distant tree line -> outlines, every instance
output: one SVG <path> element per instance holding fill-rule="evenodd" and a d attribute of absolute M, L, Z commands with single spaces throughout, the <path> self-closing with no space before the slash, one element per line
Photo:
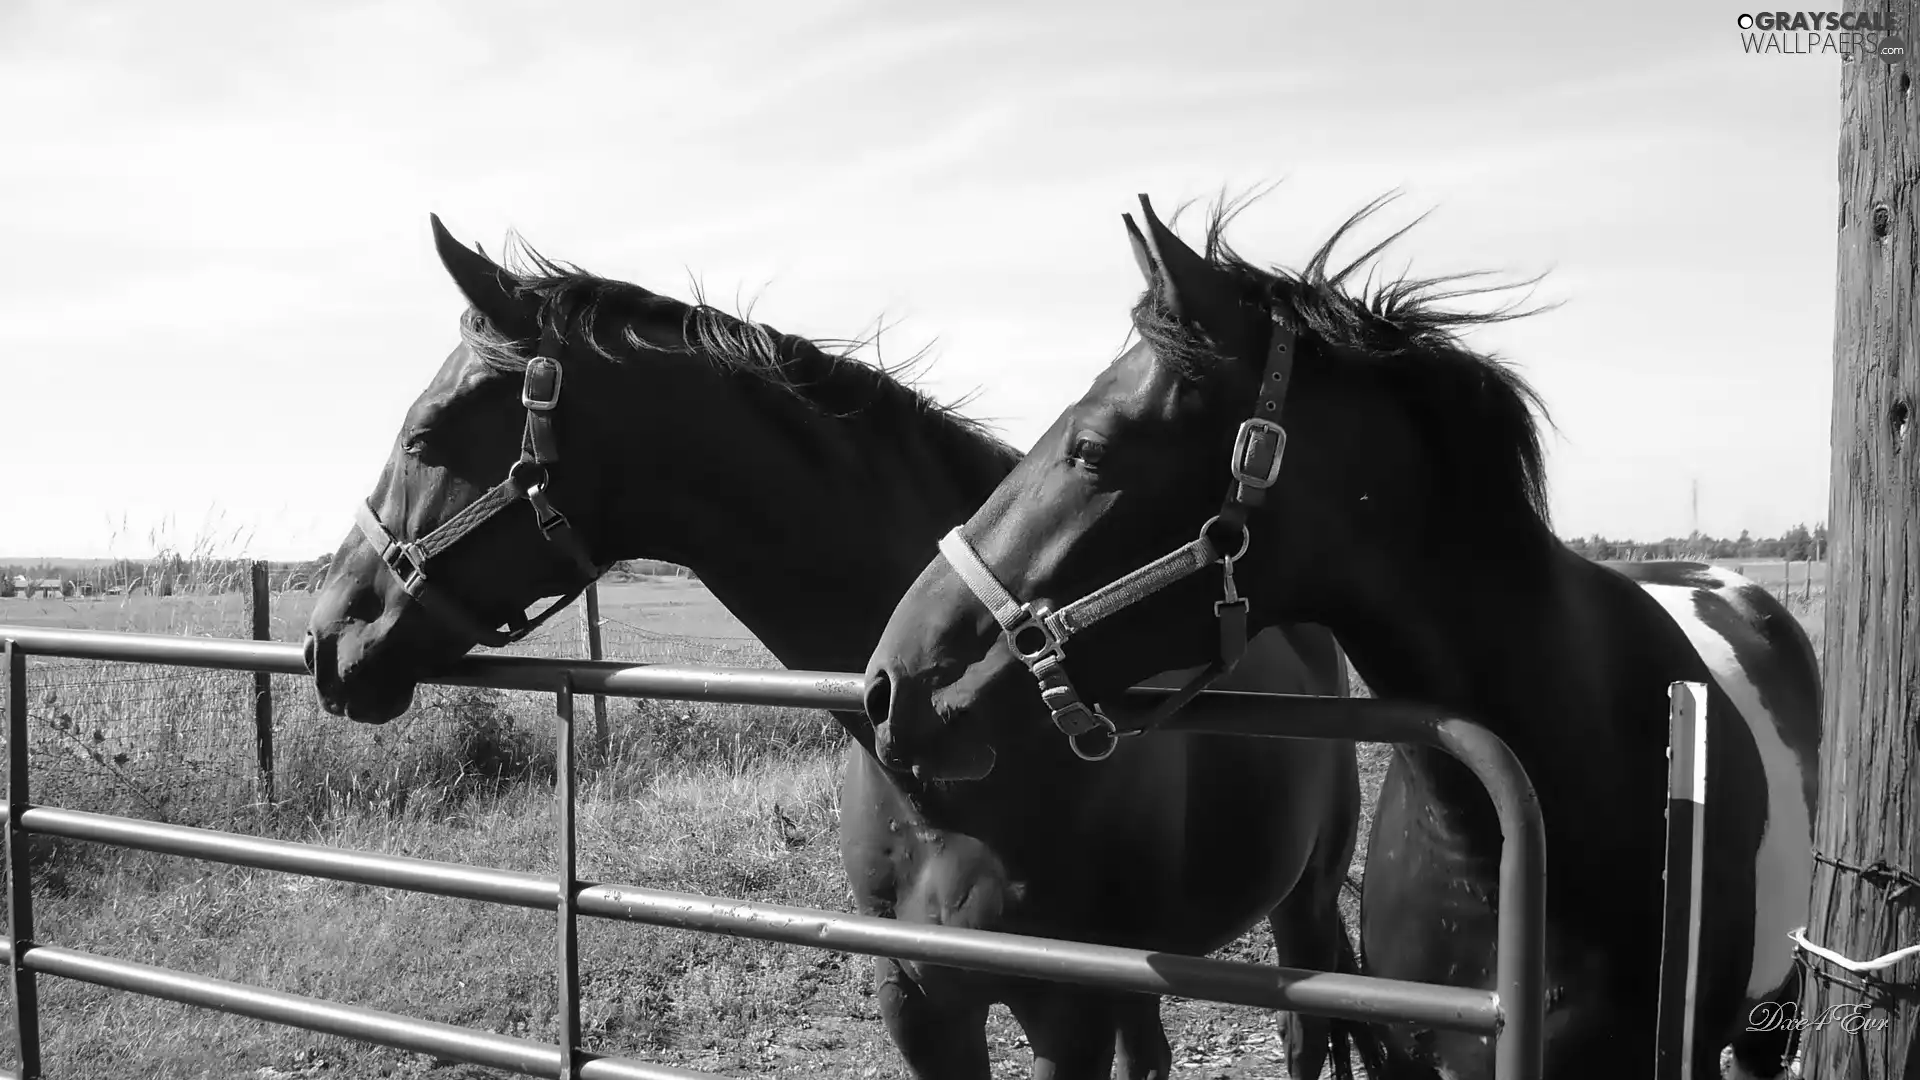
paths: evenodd
<path fill-rule="evenodd" d="M 24 578 L 27 582 L 58 581 L 64 596 L 90 591 L 95 596 L 137 592 L 165 596 L 178 592 L 215 593 L 242 591 L 250 587 L 253 559 L 235 558 L 184 557 L 178 554 L 167 554 L 144 560 L 125 559 L 77 564 L 42 562 L 31 566 L 11 565 L 0 567 L 0 596 L 12 596 L 18 591 L 17 579 Z M 305 588 L 322 573 L 330 557 L 310 561 L 269 562 L 268 579 L 270 589 Z"/>
<path fill-rule="evenodd" d="M 77 565 L 43 562 L 29 566 L 13 564 L 0 567 L 0 598 L 18 594 L 17 578 L 24 578 L 30 591 L 41 581 L 57 581 L 62 596 L 88 591 L 97 596 L 138 593 L 166 596 L 177 592 L 212 593 L 243 591 L 250 586 L 253 559 L 226 559 L 166 554 L 145 560 L 122 559 Z M 293 590 L 316 591 L 324 585 L 333 556 L 327 553 L 309 561 L 269 562 L 269 589 L 275 592 Z M 658 560 L 636 559 L 615 563 L 608 575 L 616 581 L 645 576 L 677 576 L 698 580 L 691 570 Z"/>
<path fill-rule="evenodd" d="M 118 559 L 108 562 L 74 566 L 46 562 L 0 567 L 0 598 L 17 594 L 17 577 L 30 582 L 59 581 L 62 595 L 69 596 L 89 585 L 94 596 L 136 591 L 168 596 L 176 591 L 205 593 L 241 591 L 249 587 L 252 559 L 186 558 L 176 553 L 145 560 Z M 1735 538 L 1718 538 L 1703 534 L 1649 541 L 1610 538 L 1600 535 L 1567 539 L 1567 545 L 1582 556 L 1598 561 L 1657 559 L 1736 559 L 1809 561 L 1825 558 L 1827 530 L 1823 522 L 1810 528 L 1802 522 L 1776 537 L 1755 538 L 1745 529 Z M 301 590 L 316 591 L 323 586 L 333 557 L 330 553 L 311 560 L 269 563 L 269 587 L 274 591 Z M 617 580 L 646 576 L 676 576 L 699 580 L 690 569 L 658 560 L 635 559 L 615 563 L 608 576 Z"/>
<path fill-rule="evenodd" d="M 1586 558 L 1597 560 L 1736 559 L 1807 561 L 1825 559 L 1827 532 L 1824 522 L 1809 528 L 1804 523 L 1793 526 L 1776 538 L 1756 538 L 1743 529 L 1737 538 L 1719 538 L 1697 533 L 1685 538 L 1672 537 L 1650 542 L 1623 539 L 1617 540 L 1598 535 L 1565 540 L 1568 546 Z"/>

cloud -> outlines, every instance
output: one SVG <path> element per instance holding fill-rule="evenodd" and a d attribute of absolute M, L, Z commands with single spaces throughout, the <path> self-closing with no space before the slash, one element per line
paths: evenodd
<path fill-rule="evenodd" d="M 1437 207 L 1386 268 L 1555 270 L 1544 292 L 1567 308 L 1475 339 L 1523 361 L 1565 424 L 1553 475 L 1562 520 L 1617 531 L 1681 528 L 1672 499 L 1640 497 L 1633 469 L 1698 470 L 1730 506 L 1777 505 L 1791 517 L 1815 516 L 1826 495 L 1824 462 L 1832 276 L 1834 64 L 1740 55 L 1730 18 L 1638 1 L 1606 13 L 1482 1 L 1445 8 L 1390 2 L 1367 12 L 1207 2 L 1171 23 L 1143 3 L 1066 5 L 1038 18 L 997 3 L 932 12 L 859 0 L 823 4 L 577 5 L 559 20 L 528 0 L 276 6 L 27 0 L 0 8 L 0 97 L 34 105 L 10 112 L 1 172 L 0 385 L 76 406 L 8 411 L 0 457 L 27 461 L 58 447 L 59 468 L 27 468 L 12 484 L 39 513 L 0 524 L 0 545 L 82 555 L 98 550 L 106 516 L 220 504 L 279 554 L 330 549 L 385 453 L 400 415 L 451 346 L 459 302 L 427 243 L 428 211 L 493 252 L 511 227 L 549 254 L 684 297 L 692 275 L 716 298 L 761 295 L 755 314 L 798 333 L 852 336 L 883 314 L 903 320 L 888 347 L 897 356 L 936 343 L 928 386 L 947 397 L 981 389 L 973 408 L 1025 445 L 1112 357 L 1139 282 L 1115 220 L 1145 190 L 1161 208 L 1276 179 L 1287 182 L 1236 224 L 1235 243 L 1251 256 L 1295 262 L 1350 210 L 1392 186 L 1409 192 L 1380 228 Z"/>

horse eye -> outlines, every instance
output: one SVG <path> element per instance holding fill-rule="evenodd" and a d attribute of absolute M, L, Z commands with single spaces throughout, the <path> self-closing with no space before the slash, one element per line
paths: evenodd
<path fill-rule="evenodd" d="M 1088 436 L 1080 436 L 1074 442 L 1070 450 L 1070 459 L 1089 466 L 1098 464 L 1104 454 L 1106 447 L 1102 441 Z"/>
<path fill-rule="evenodd" d="M 420 457 L 426 452 L 426 440 L 423 434 L 415 434 L 407 438 L 402 447 L 402 452 L 409 456 Z"/>

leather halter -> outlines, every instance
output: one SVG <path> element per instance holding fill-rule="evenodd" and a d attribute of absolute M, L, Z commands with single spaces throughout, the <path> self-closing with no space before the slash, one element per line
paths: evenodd
<path fill-rule="evenodd" d="M 558 444 L 552 416 L 560 400 L 564 372 L 558 358 L 561 344 L 557 327 L 566 318 L 564 309 L 546 321 L 537 355 L 527 362 L 520 399 L 527 413 L 520 459 L 511 466 L 506 477 L 421 539 L 403 542 L 382 523 L 369 500 L 356 506 L 356 526 L 374 548 L 382 564 L 401 581 L 403 591 L 448 626 L 474 639 L 477 644 L 498 648 L 523 639 L 580 596 L 608 567 L 593 563 L 577 531 L 546 494 L 550 466 L 560 461 Z M 536 527 L 571 561 L 582 583 L 530 620 L 519 610 L 506 617 L 504 631 L 498 624 L 477 617 L 462 599 L 429 580 L 428 563 L 522 498 L 532 506 Z"/>
<path fill-rule="evenodd" d="M 1236 588 L 1232 568 L 1250 547 L 1249 516 L 1278 478 L 1287 438 L 1277 421 L 1291 380 L 1298 332 L 1276 311 L 1266 363 L 1252 415 L 1238 429 L 1229 464 L 1232 483 L 1218 513 L 1203 524 L 1195 540 L 1056 610 L 1013 598 L 956 526 L 940 540 L 939 550 L 977 598 L 991 611 L 1009 646 L 1034 675 L 1054 722 L 1079 757 L 1094 762 L 1110 756 L 1122 736 L 1137 735 L 1155 727 L 1228 672 L 1246 652 L 1249 607 Z M 1215 659 L 1138 723 L 1121 730 L 1098 705 L 1087 705 L 1065 669 L 1065 645 L 1076 633 L 1217 562 L 1222 565 L 1222 598 L 1213 604 L 1220 631 Z M 1211 537 L 1216 525 L 1239 531 L 1239 547 L 1230 554 Z"/>

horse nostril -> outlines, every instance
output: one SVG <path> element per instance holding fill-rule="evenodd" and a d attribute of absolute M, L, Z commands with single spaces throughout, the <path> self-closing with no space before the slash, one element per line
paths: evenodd
<path fill-rule="evenodd" d="M 303 659 L 307 673 L 312 676 L 316 672 L 317 638 L 313 631 L 309 630 L 305 633 L 303 641 Z"/>
<path fill-rule="evenodd" d="M 891 680 L 885 672 L 876 672 L 868 678 L 865 697 L 865 710 L 870 723 L 876 727 L 886 723 L 889 713 L 892 689 Z"/>

